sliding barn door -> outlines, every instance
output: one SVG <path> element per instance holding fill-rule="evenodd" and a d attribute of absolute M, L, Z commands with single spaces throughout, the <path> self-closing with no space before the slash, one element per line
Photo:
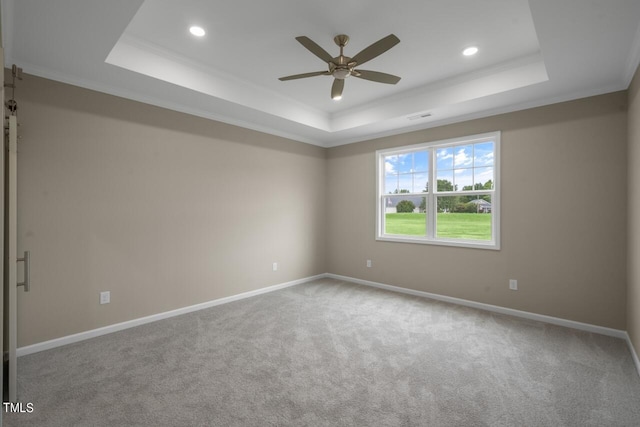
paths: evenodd
<path fill-rule="evenodd" d="M 4 359 L 4 401 L 17 402 L 17 299 L 18 287 L 22 287 L 25 292 L 29 292 L 30 282 L 30 255 L 28 251 L 19 255 L 17 251 L 17 183 L 18 137 L 17 104 L 13 98 L 4 103 L 9 113 L 5 120 L 4 167 L 4 277 L 3 307 L 4 337 L 3 341 Z M 9 86 L 15 91 L 16 79 L 21 79 L 22 70 L 14 65 L 12 69 L 13 81 Z M 23 280 L 18 283 L 18 263 L 23 267 Z"/>
<path fill-rule="evenodd" d="M 16 355 L 17 339 L 17 264 L 18 260 L 17 251 L 17 118 L 14 114 L 8 117 L 7 133 L 5 132 L 5 251 L 5 268 L 4 305 L 5 311 L 4 344 L 6 371 L 7 394 L 4 399 L 15 403 L 17 396 L 17 359 Z"/>
<path fill-rule="evenodd" d="M 3 226 L 0 226 L 0 237 L 3 244 L 0 244 L 0 253 L 3 261 L 0 265 L 1 276 L 3 283 L 3 290 L 0 294 L 0 331 L 4 332 L 4 298 L 5 272 L 4 268 L 5 260 L 4 252 L 5 246 L 4 242 L 4 209 L 0 211 L 0 222 Z M 4 149 L 0 151 L 0 177 L 4 177 L 5 151 Z M 3 45 L 1 42 L 1 15 L 0 18 L 0 63 L 4 65 L 4 52 Z M 2 84 L 0 88 L 0 102 L 3 104 L 1 109 L 4 113 L 4 84 Z M 1 383 L 4 391 L 4 369 L 0 369 L 0 382 Z M 0 200 L 4 202 L 4 185 L 0 185 Z M 2 424 L 2 411 L 0 411 L 0 427 Z M 0 81 L 4 82 L 4 68 L 1 80 Z"/>

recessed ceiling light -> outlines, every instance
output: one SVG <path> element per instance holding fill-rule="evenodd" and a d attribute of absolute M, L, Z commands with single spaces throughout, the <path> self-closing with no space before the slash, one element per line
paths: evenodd
<path fill-rule="evenodd" d="M 197 26 L 191 26 L 189 30 L 191 34 L 195 36 L 200 37 L 204 36 L 206 34 L 205 30 L 201 27 Z"/>
<path fill-rule="evenodd" d="M 340 96 L 337 96 L 332 98 L 334 101 L 338 101 L 342 99 L 342 98 L 341 94 Z"/>
<path fill-rule="evenodd" d="M 478 52 L 478 48 L 474 46 L 470 47 L 469 47 L 463 50 L 463 52 L 462 52 L 464 56 L 470 56 L 474 55 Z"/>

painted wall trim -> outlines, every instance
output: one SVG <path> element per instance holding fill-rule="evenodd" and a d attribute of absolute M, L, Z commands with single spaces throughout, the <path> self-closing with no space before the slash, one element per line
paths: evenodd
<path fill-rule="evenodd" d="M 614 337 L 626 340 L 639 376 L 640 374 L 640 359 L 626 331 L 609 328 L 518 310 L 441 295 L 394 286 L 376 282 L 328 273 L 324 273 L 247 292 L 202 303 L 144 317 L 99 328 L 22 347 L 17 349 L 17 356 L 19 357 L 55 348 L 127 329 L 149 323 L 197 311 L 259 295 L 325 278 L 330 278 L 382 289 L 446 302 L 450 303 L 542 322 L 600 334 Z"/>
<path fill-rule="evenodd" d="M 22 347 L 17 349 L 17 356 L 19 357 L 47 350 L 123 330 L 164 319 L 165 319 L 200 310 L 259 295 L 302 284 L 315 280 L 327 277 L 325 273 L 318 275 L 279 284 L 255 290 L 217 299 L 202 303 L 144 317 L 107 326 L 91 330 Z"/>
<path fill-rule="evenodd" d="M 637 371 L 639 376 L 640 376 L 640 359 L 638 355 L 635 350 L 635 348 L 628 333 L 625 333 L 626 337 L 626 340 L 628 345 Z"/>
<path fill-rule="evenodd" d="M 452 297 L 420 291 L 350 277 L 332 274 L 327 274 L 326 277 L 355 283 L 378 288 L 412 295 L 479 309 L 498 313 L 561 326 L 591 332 L 623 339 L 627 339 L 628 336 L 626 331 L 620 330 L 589 324 L 523 311 Z"/>

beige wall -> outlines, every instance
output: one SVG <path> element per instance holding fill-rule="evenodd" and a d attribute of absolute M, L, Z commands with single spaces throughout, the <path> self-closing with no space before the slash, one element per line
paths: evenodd
<path fill-rule="evenodd" d="M 328 272 L 620 329 L 626 329 L 627 116 L 625 91 L 602 96 L 328 149 L 324 149 L 27 75 L 18 92 L 21 133 L 19 169 L 19 250 L 32 250 L 33 292 L 19 295 L 19 346 L 26 345 L 322 273 Z M 494 131 L 502 130 L 502 250 L 496 251 L 374 241 L 375 149 Z M 629 322 L 638 343 L 637 290 L 635 304 L 629 299 Z M 113 302 L 99 306 L 98 293 L 110 289 Z M 519 279 L 519 292 L 508 291 L 508 278 Z M 271 272 L 272 261 L 281 264 L 278 272 Z M 373 268 L 366 268 L 365 259 L 373 259 Z"/>
<path fill-rule="evenodd" d="M 628 270 L 627 309 L 627 330 L 636 351 L 640 356 L 640 214 L 640 90 L 640 69 L 638 70 L 629 89 L 628 130 L 628 183 L 629 187 L 628 212 L 628 252 L 627 256 Z"/>
<path fill-rule="evenodd" d="M 19 295 L 19 347 L 30 344 L 326 272 L 325 239 L 326 150 L 280 138 L 26 75 L 16 93 L 20 105 L 19 182 L 19 251 L 32 251 L 32 292 Z M 111 304 L 99 305 L 99 291 L 111 290 Z M 272 272 L 272 262 L 279 262 L 279 271 Z"/>
<path fill-rule="evenodd" d="M 327 265 L 330 272 L 362 279 L 619 329 L 626 329 L 625 305 L 626 279 L 626 129 L 626 92 L 606 95 L 333 148 L 328 152 L 328 224 Z M 498 130 L 502 131 L 501 251 L 375 241 L 375 150 L 384 148 L 475 134 Z M 509 291 L 509 278 L 518 279 L 520 291 Z M 366 268 L 365 259 L 373 260 L 373 268 Z"/>

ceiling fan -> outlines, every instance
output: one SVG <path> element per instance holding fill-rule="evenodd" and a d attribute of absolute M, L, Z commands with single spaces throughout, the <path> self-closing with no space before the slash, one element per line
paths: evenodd
<path fill-rule="evenodd" d="M 401 78 L 397 76 L 385 73 L 374 71 L 356 69 L 355 67 L 359 66 L 387 51 L 400 42 L 400 41 L 395 35 L 391 34 L 383 38 L 364 49 L 353 57 L 348 57 L 343 54 L 343 48 L 349 43 L 349 36 L 341 34 L 334 37 L 334 41 L 340 48 L 340 55 L 334 58 L 321 47 L 306 36 L 300 36 L 295 39 L 312 53 L 328 64 L 328 70 L 293 75 L 279 78 L 279 80 L 284 81 L 304 78 L 323 75 L 335 77 L 331 90 L 331 98 L 335 100 L 341 99 L 344 86 L 344 79 L 350 76 L 381 83 L 390 84 L 396 84 Z"/>

